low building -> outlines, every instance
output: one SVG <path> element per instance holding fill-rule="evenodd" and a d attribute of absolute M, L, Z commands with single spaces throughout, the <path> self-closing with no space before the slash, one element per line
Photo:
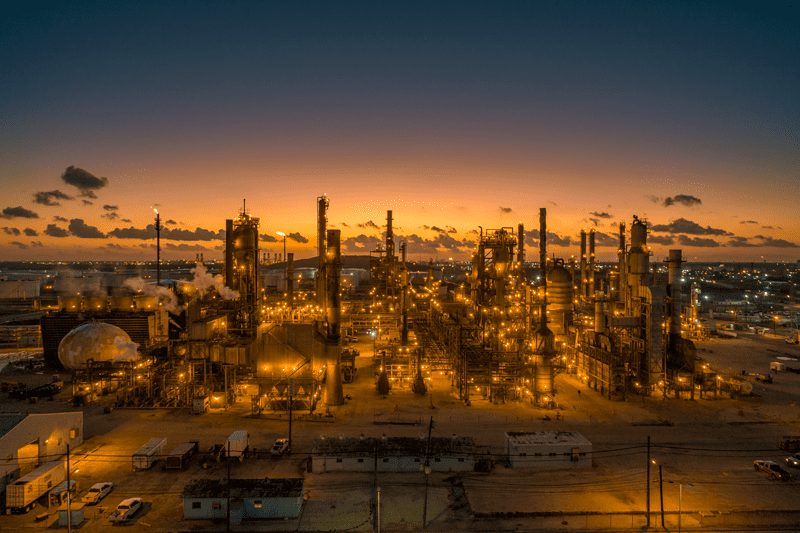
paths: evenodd
<path fill-rule="evenodd" d="M 513 468 L 535 467 L 540 468 L 590 467 L 592 462 L 592 444 L 578 432 L 566 431 L 543 431 L 539 432 L 505 432 L 505 449 Z"/>
<path fill-rule="evenodd" d="M 470 471 L 474 470 L 474 440 L 470 437 L 457 437 L 431 437 L 429 446 L 427 438 L 392 437 L 386 438 L 323 438 L 315 439 L 312 455 L 312 472 L 319 473 L 338 471 L 357 472 L 419 472 L 427 461 L 432 471 L 443 472 Z"/>
<path fill-rule="evenodd" d="M 0 413 L 0 493 L 5 492 L 6 485 L 34 470 L 43 463 L 66 454 L 68 444 L 72 450 L 83 444 L 83 412 L 37 414 Z"/>
<path fill-rule="evenodd" d="M 304 499 L 304 480 L 301 478 L 267 479 L 230 479 L 231 524 L 237 524 L 246 519 L 294 518 L 300 515 Z M 186 485 L 182 494 L 184 510 L 184 519 L 227 519 L 228 487 L 225 479 L 197 479 L 191 481 Z"/>

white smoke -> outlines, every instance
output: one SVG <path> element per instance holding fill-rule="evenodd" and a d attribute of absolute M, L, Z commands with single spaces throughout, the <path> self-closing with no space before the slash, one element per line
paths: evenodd
<path fill-rule="evenodd" d="M 198 262 L 195 267 L 191 271 L 195 277 L 187 283 L 198 291 L 199 296 L 204 296 L 213 288 L 226 300 L 236 299 L 240 296 L 239 292 L 232 289 L 224 285 L 222 275 L 218 275 L 214 276 L 207 272 L 203 264 Z"/>
<path fill-rule="evenodd" d="M 134 342 L 125 340 L 125 338 L 121 336 L 115 336 L 114 343 L 120 351 L 112 360 L 114 363 L 135 360 L 139 358 L 138 350 L 139 344 Z"/>
<path fill-rule="evenodd" d="M 124 281 L 124 285 L 147 296 L 156 297 L 157 299 L 166 310 L 174 314 L 179 314 L 183 311 L 178 305 L 178 300 L 174 293 L 167 288 L 149 283 L 139 276 L 134 278 L 130 278 Z"/>

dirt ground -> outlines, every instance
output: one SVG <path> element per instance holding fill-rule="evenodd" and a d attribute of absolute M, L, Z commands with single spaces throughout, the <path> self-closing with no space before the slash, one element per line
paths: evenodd
<path fill-rule="evenodd" d="M 306 500 L 300 519 L 250 522 L 231 528 L 237 531 L 371 531 L 370 500 L 380 486 L 381 527 L 385 531 L 422 530 L 424 514 L 426 531 L 559 530 L 585 531 L 647 529 L 646 486 L 650 485 L 650 530 L 661 529 L 661 496 L 663 492 L 665 530 L 676 530 L 679 516 L 684 530 L 750 526 L 777 528 L 800 522 L 800 481 L 776 482 L 753 470 L 753 459 L 781 461 L 788 455 L 777 447 L 783 436 L 800 434 L 800 373 L 772 374 L 773 384 L 753 381 L 752 396 L 734 399 L 713 395 L 687 400 L 654 396 L 613 403 L 563 373 L 556 376 L 558 411 L 544 411 L 527 403 L 494 404 L 478 398 L 466 407 L 443 375 L 423 397 L 397 388 L 385 397 L 377 395 L 371 375 L 371 343 L 364 340 L 357 346 L 364 355 L 356 359 L 360 376 L 343 391 L 353 399 L 331 409 L 332 418 L 297 413 L 292 425 L 293 454 L 276 458 L 264 453 L 231 466 L 231 477 L 305 477 Z M 132 531 L 223 531 L 226 525 L 209 521 L 183 521 L 181 491 L 190 479 L 227 476 L 227 464 L 212 463 L 205 469 L 198 459 L 185 471 L 131 471 L 131 454 L 152 436 L 167 437 L 167 450 L 182 442 L 199 438 L 201 451 L 223 441 L 233 430 L 249 429 L 252 449 L 266 451 L 276 438 L 288 436 L 287 415 L 269 412 L 256 419 L 250 416 L 250 401 L 240 401 L 229 409 L 194 416 L 186 410 L 116 409 L 106 415 L 101 404 L 72 407 L 68 386 L 56 399 L 32 404 L 0 398 L 2 412 L 54 412 L 84 410 L 86 443 L 74 452 L 72 466 L 82 494 L 97 481 L 113 481 L 118 487 L 97 507 L 88 507 L 80 531 L 105 531 L 109 526 L 107 516 L 123 498 L 141 496 L 148 505 L 128 527 Z M 393 474 L 307 473 L 306 468 L 314 438 L 324 433 L 329 436 L 419 436 L 433 417 L 433 436 L 467 435 L 474 437 L 479 456 L 494 460 L 492 471 L 461 474 Z M 510 469 L 502 459 L 505 431 L 578 431 L 593 444 L 592 467 Z M 773 337 L 743 335 L 739 338 L 697 343 L 698 355 L 715 370 L 729 375 L 769 374 L 772 360 L 800 367 L 800 349 Z M 44 522 L 34 522 L 38 508 L 25 516 L 0 516 L 0 530 L 52 528 L 56 517 L 54 509 Z M 24 381 L 30 386 L 52 381 L 52 372 L 19 372 L 8 366 L 0 372 L 0 381 Z M 647 473 L 647 437 L 650 441 L 650 477 Z"/>

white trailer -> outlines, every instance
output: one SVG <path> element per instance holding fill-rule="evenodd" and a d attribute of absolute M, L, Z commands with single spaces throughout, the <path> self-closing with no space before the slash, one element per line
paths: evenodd
<path fill-rule="evenodd" d="M 158 437 L 150 439 L 150 440 L 132 456 L 133 468 L 135 470 L 148 469 L 162 456 L 168 439 Z"/>
<path fill-rule="evenodd" d="M 237 430 L 226 441 L 224 450 L 227 457 L 230 458 L 237 458 L 242 463 L 243 458 L 249 453 L 249 432 L 245 430 Z"/>
<path fill-rule="evenodd" d="M 65 461 L 59 460 L 46 463 L 6 487 L 6 514 L 17 513 L 26 513 L 36 505 L 36 500 L 64 481 L 66 477 Z"/>

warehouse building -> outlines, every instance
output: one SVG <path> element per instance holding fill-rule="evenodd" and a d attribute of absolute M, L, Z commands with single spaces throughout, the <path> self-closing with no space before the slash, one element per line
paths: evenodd
<path fill-rule="evenodd" d="M 267 479 L 230 479 L 231 524 L 238 524 L 247 519 L 295 518 L 300 515 L 304 499 L 304 480 L 301 478 Z M 184 505 L 184 519 L 223 519 L 227 518 L 228 486 L 225 479 L 194 479 L 186 485 L 182 494 Z"/>
<path fill-rule="evenodd" d="M 513 468 L 535 467 L 540 468 L 587 467 L 591 466 L 592 460 L 592 444 L 578 432 L 566 431 L 543 431 L 539 432 L 505 432 L 505 449 Z"/>

